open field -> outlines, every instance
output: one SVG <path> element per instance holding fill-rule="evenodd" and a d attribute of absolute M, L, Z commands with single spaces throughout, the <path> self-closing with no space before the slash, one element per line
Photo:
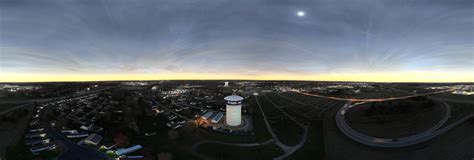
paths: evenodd
<path fill-rule="evenodd" d="M 445 125 L 448 125 L 461 119 L 467 116 L 467 115 L 474 114 L 474 104 L 464 103 L 446 102 L 451 106 L 451 116 L 448 120 Z"/>
<path fill-rule="evenodd" d="M 288 118 L 281 112 L 275 108 L 274 109 L 275 106 L 266 99 L 264 97 L 258 96 L 258 99 L 262 108 L 263 112 L 265 112 L 265 114 L 272 128 L 279 140 L 281 140 L 283 144 L 289 145 L 293 145 L 297 144 L 300 140 L 302 136 L 304 130 Z"/>
<path fill-rule="evenodd" d="M 300 117 L 304 117 L 305 119 L 312 120 L 320 118 L 324 112 L 330 108 L 336 107 L 343 106 L 345 102 L 343 101 L 330 100 L 328 99 L 308 96 L 293 92 L 286 92 L 278 94 L 271 96 L 267 96 L 270 97 L 274 97 L 270 99 L 273 101 L 275 99 L 280 99 L 285 100 L 292 104 L 286 107 L 283 109 L 290 110 L 292 111 L 288 113 L 294 113 Z"/>
<path fill-rule="evenodd" d="M 334 118 L 328 118 L 323 122 L 325 147 L 327 159 L 348 160 L 384 159 L 397 160 L 448 160 L 470 160 L 474 156 L 474 152 L 472 152 L 472 146 L 474 146 L 474 136 L 471 135 L 474 133 L 474 123 L 466 122 L 438 137 L 426 142 L 407 147 L 386 149 L 382 148 L 371 147 L 354 141 L 349 138 L 340 132 L 336 125 L 335 126 Z M 337 109 L 329 111 L 327 116 L 334 117 L 334 115 L 337 111 Z"/>
<path fill-rule="evenodd" d="M 5 104 L 0 104 L 0 112 L 5 110 L 21 105 L 26 103 L 3 103 Z"/>
<path fill-rule="evenodd" d="M 286 159 L 292 160 L 296 160 L 307 159 L 309 156 L 313 159 L 324 159 L 325 155 L 324 144 L 323 130 L 322 125 L 322 121 L 320 120 L 316 120 L 311 122 L 311 124 L 308 135 L 308 139 L 307 140 L 302 147 Z"/>
<path fill-rule="evenodd" d="M 360 133 L 370 136 L 380 138 L 396 138 L 407 137 L 427 130 L 436 125 L 444 116 L 447 111 L 445 106 L 440 102 L 429 102 L 430 100 L 423 101 L 403 100 L 399 100 L 397 101 L 379 102 L 362 104 L 353 107 L 348 110 L 345 115 L 347 122 L 351 128 Z M 422 103 L 428 103 L 425 105 Z"/>
<path fill-rule="evenodd" d="M 0 157 L 4 157 L 5 150 L 8 146 L 13 145 L 14 145 L 20 140 L 28 125 L 30 119 L 33 115 L 33 107 L 31 107 L 26 109 L 18 110 L 5 114 L 0 121 Z"/>
<path fill-rule="evenodd" d="M 258 160 L 271 159 L 278 156 L 283 154 L 283 152 L 278 146 L 274 145 L 267 145 L 251 147 L 240 147 L 232 146 L 221 144 L 203 144 L 198 147 L 198 152 L 214 159 L 221 160 Z"/>

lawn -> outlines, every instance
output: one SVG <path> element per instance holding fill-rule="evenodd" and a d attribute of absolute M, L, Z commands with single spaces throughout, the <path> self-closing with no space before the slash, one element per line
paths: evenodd
<path fill-rule="evenodd" d="M 269 145 L 249 147 L 229 146 L 230 145 L 216 144 L 207 143 L 200 145 L 197 149 L 199 153 L 212 158 L 220 160 L 258 160 L 271 159 L 278 156 L 283 154 L 283 152 L 278 146 L 274 145 Z"/>

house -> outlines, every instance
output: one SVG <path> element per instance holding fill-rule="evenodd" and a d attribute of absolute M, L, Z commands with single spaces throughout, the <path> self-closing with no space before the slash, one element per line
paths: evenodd
<path fill-rule="evenodd" d="M 218 123 L 223 117 L 223 113 L 221 112 L 220 111 L 217 115 L 212 118 L 211 123 Z"/>
<path fill-rule="evenodd" d="M 38 146 L 31 147 L 30 150 L 33 153 L 37 153 L 42 151 L 51 150 L 55 149 L 56 147 L 56 145 L 52 143 L 47 143 L 49 144 L 46 144 Z"/>
<path fill-rule="evenodd" d="M 120 148 L 115 151 L 117 155 L 122 155 L 134 152 L 141 149 L 143 147 L 140 145 L 136 145 L 128 148 Z"/>
<path fill-rule="evenodd" d="M 29 129 L 29 132 L 32 133 L 36 132 L 40 132 L 44 131 L 44 128 L 32 128 L 34 129 Z"/>
<path fill-rule="evenodd" d="M 67 133 L 72 134 L 76 134 L 79 132 L 76 130 L 62 130 L 61 133 Z"/>
<path fill-rule="evenodd" d="M 87 137 L 90 135 L 86 132 L 76 132 L 78 133 L 74 133 L 68 134 L 65 136 L 68 138 L 78 138 Z"/>
<path fill-rule="evenodd" d="M 213 114 L 213 112 L 211 111 L 209 111 L 202 116 L 200 117 L 205 120 L 206 120 L 210 118 Z"/>
<path fill-rule="evenodd" d="M 50 142 L 50 139 L 48 138 L 38 138 L 36 139 L 26 139 L 25 142 L 26 145 L 34 145 L 41 144 L 45 143 L 45 144 Z"/>
<path fill-rule="evenodd" d="M 87 125 L 89 126 L 83 125 L 79 128 L 87 131 L 89 131 L 91 129 L 93 129 L 91 128 L 95 125 L 92 123 L 91 124 Z"/>
<path fill-rule="evenodd" d="M 41 138 L 46 137 L 47 134 L 45 133 L 34 133 L 30 134 L 27 134 L 26 133 L 25 138 Z"/>
<path fill-rule="evenodd" d="M 102 139 L 102 136 L 97 134 L 90 134 L 84 141 L 84 143 L 91 145 L 98 145 Z"/>

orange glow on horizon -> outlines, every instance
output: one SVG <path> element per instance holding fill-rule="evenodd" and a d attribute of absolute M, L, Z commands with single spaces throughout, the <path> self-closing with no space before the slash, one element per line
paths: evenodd
<path fill-rule="evenodd" d="M 317 74 L 312 75 L 308 74 L 272 74 L 250 75 L 231 74 L 193 73 L 181 73 L 159 74 L 49 74 L 27 73 L 4 73 L 0 72 L 0 82 L 63 82 L 86 81 L 116 81 L 139 80 L 297 80 L 320 81 L 351 81 L 374 82 L 474 82 L 474 73 L 458 72 L 408 72 L 386 73 L 352 73 L 330 74 Z"/>

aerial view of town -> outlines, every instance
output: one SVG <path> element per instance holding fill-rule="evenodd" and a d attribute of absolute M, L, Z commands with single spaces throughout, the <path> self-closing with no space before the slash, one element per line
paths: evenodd
<path fill-rule="evenodd" d="M 355 159 L 391 158 L 410 159 L 470 159 L 473 155 L 474 135 L 474 84 L 353 83 L 341 82 L 275 81 L 131 81 L 127 82 L 2 84 L 0 101 L 2 154 L 9 159 L 106 159 L 110 158 L 129 159 L 308 159 L 345 159 L 349 153 Z"/>
<path fill-rule="evenodd" d="M 0 0 L 0 160 L 474 160 L 474 1 L 470 0 Z"/>

